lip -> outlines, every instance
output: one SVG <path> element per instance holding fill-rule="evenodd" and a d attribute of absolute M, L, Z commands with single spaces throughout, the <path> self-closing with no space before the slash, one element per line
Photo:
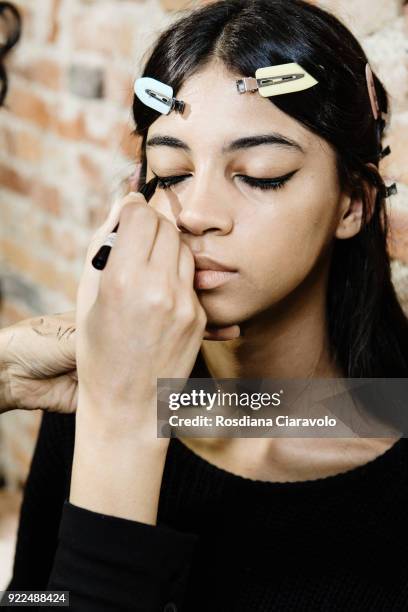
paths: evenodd
<path fill-rule="evenodd" d="M 196 270 L 206 270 L 217 271 L 236 272 L 236 270 L 215 260 L 208 256 L 195 254 L 194 257 Z"/>
<path fill-rule="evenodd" d="M 212 289 L 217 287 L 225 283 L 231 279 L 236 273 L 235 271 L 215 270 L 196 270 L 194 277 L 194 289 Z"/>

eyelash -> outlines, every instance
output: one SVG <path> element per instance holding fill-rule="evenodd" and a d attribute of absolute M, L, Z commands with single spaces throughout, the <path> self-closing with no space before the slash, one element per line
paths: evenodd
<path fill-rule="evenodd" d="M 234 175 L 241 178 L 242 181 L 247 184 L 256 189 L 266 190 L 271 189 L 276 190 L 282 188 L 285 184 L 297 171 L 297 169 L 281 177 L 273 179 L 259 179 L 245 175 Z M 171 186 L 180 182 L 191 175 L 176 175 L 165 177 L 161 177 L 155 174 L 158 180 L 157 187 L 165 190 Z"/>

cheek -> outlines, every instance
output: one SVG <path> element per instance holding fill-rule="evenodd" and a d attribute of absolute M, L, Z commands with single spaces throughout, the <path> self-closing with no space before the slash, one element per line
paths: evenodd
<path fill-rule="evenodd" d="M 333 217 L 335 209 L 335 203 L 320 195 L 320 200 L 311 202 L 310 200 L 291 205 L 285 202 L 285 207 L 276 207 L 261 212 L 257 210 L 246 221 L 238 224 L 237 231 L 240 236 L 239 242 L 242 247 L 239 252 L 248 254 L 243 265 L 246 277 L 257 291 L 286 291 L 300 283 L 312 268 L 327 245 L 333 238 Z"/>

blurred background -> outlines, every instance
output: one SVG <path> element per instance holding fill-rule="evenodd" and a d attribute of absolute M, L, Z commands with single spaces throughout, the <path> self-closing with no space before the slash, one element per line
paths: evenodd
<path fill-rule="evenodd" d="M 171 0 L 19 0 L 15 3 L 23 17 L 22 39 L 6 61 L 10 86 L 5 107 L 0 112 L 0 325 L 5 326 L 33 315 L 74 310 L 77 286 L 89 238 L 106 215 L 114 198 L 125 191 L 130 177 L 138 170 L 139 141 L 132 135 L 131 106 L 133 81 L 139 75 L 144 56 L 160 31 L 179 15 L 179 11 L 198 5 L 199 1 Z M 390 126 L 384 143 L 391 145 L 392 153 L 381 162 L 380 170 L 387 184 L 397 182 L 398 193 L 387 200 L 390 216 L 389 248 L 392 259 L 394 283 L 404 308 L 408 312 L 408 8 L 404 0 L 316 0 L 316 4 L 338 15 L 360 40 L 375 71 L 384 83 L 390 95 L 391 107 Z M 19 506 L 41 416 L 41 412 L 11 411 L 0 417 L 0 577 L 0 590 L 5 587 L 10 576 Z"/>

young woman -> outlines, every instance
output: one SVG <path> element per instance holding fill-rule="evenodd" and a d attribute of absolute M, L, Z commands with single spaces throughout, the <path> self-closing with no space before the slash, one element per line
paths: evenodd
<path fill-rule="evenodd" d="M 160 114 L 135 97 L 133 109 L 137 133 L 143 137 L 141 184 L 158 175 L 158 189 L 147 205 L 144 196 L 134 193 L 116 206 L 90 245 L 79 289 L 76 314 L 79 393 L 76 415 L 44 414 L 23 501 L 11 589 L 69 590 L 72 611 L 256 611 L 408 610 L 408 560 L 400 553 L 407 550 L 408 452 L 406 438 L 351 438 L 169 439 L 156 437 L 156 378 L 218 377 L 222 378 L 408 377 L 408 326 L 392 286 L 386 244 L 385 187 L 378 170 L 384 121 L 374 117 L 365 74 L 367 59 L 359 43 L 337 19 L 313 5 L 297 0 L 220 0 L 184 15 L 159 36 L 142 73 L 172 86 L 176 97 L 186 103 L 185 113 Z M 235 80 L 255 75 L 257 68 L 298 62 L 319 84 L 299 92 L 264 98 L 256 92 L 238 95 Z M 117 239 L 103 272 L 92 268 L 91 259 L 119 220 Z M 230 331 L 230 339 L 222 342 L 203 341 L 205 326 Z M 377 77 L 373 77 L 381 112 L 388 112 L 387 94 Z M 218 265 L 231 271 L 216 287 L 221 275 L 194 271 Z"/>

